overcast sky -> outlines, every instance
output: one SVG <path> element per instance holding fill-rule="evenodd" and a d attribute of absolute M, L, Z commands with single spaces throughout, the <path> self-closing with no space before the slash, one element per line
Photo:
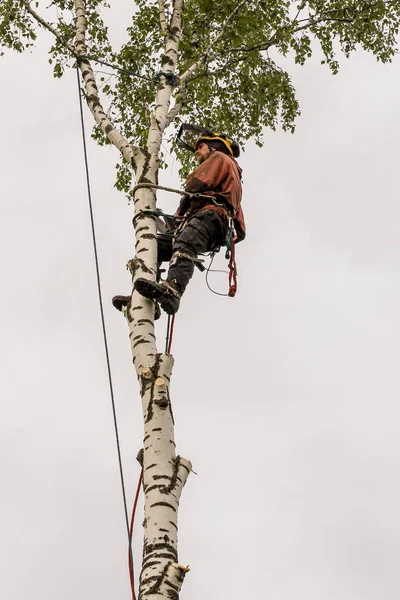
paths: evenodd
<path fill-rule="evenodd" d="M 267 131 L 264 149 L 249 144 L 239 163 L 244 169 L 244 206 L 249 236 L 238 248 L 239 292 L 234 300 L 211 295 L 198 271 L 185 296 L 176 321 L 173 351 L 176 361 L 172 383 L 178 453 L 192 459 L 194 471 L 183 491 L 180 514 L 180 563 L 191 565 L 181 596 L 190 600 L 260 598 L 287 600 L 395 600 L 399 599 L 400 503 L 399 373 L 400 305 L 399 203 L 400 63 L 382 67 L 362 52 L 343 64 L 336 78 L 316 58 L 304 67 L 290 67 L 302 110 L 295 135 Z M 125 526 L 98 304 L 82 153 L 75 71 L 59 81 L 52 78 L 45 52 L 49 40 L 46 35 L 33 55 L 7 55 L 0 60 L 2 120 L 0 232 L 2 292 L 0 297 L 1 357 L 0 449 L 1 493 L 0 596 L 8 600 L 130 599 Z M 135 459 L 142 437 L 141 409 L 124 318 L 111 307 L 111 296 L 131 290 L 125 263 L 133 256 L 132 209 L 113 187 L 116 151 L 88 144 L 106 317 L 128 496 L 131 505 L 140 469 Z M 225 274 L 210 274 L 210 284 L 223 293 L 228 285 Z M 135 539 L 138 572 L 141 552 L 141 503 Z M 178 200 L 160 195 L 159 206 L 171 210 Z M 174 167 L 162 175 L 162 183 L 177 184 Z M 157 326 L 161 349 L 166 327 L 164 316 Z M 226 266 L 222 254 L 217 261 L 218 269 Z"/>

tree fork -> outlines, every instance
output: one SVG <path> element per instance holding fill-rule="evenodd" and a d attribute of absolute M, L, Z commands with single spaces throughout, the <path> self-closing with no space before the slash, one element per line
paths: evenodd
<path fill-rule="evenodd" d="M 139 599 L 158 600 L 160 596 L 177 599 L 188 568 L 178 564 L 177 538 L 177 518 L 180 495 L 192 468 L 191 462 L 175 454 L 174 423 L 169 390 L 174 358 L 169 354 L 158 354 L 154 330 L 154 303 L 133 290 L 130 303 L 124 312 L 128 325 L 133 361 L 138 377 L 142 402 L 144 429 L 143 452 L 138 454 L 143 470 L 143 486 L 145 501 L 143 560 L 140 578 Z M 167 77 L 161 75 L 155 98 L 155 110 L 152 115 L 146 147 L 130 147 L 107 118 L 101 104 L 93 70 L 87 57 L 85 40 L 86 26 L 85 3 L 81 0 L 75 0 L 76 16 L 76 50 L 80 57 L 79 62 L 85 86 L 88 105 L 95 119 L 109 138 L 130 163 L 135 166 L 137 182 L 158 183 L 159 153 L 170 104 L 172 89 Z M 149 216 L 139 220 L 134 218 L 135 236 L 135 258 L 129 262 L 133 283 L 138 276 L 155 279 L 157 271 L 157 232 L 155 220 Z M 170 24 L 175 33 L 165 37 L 165 72 L 174 74 L 179 43 L 183 0 L 176 0 Z M 135 216 L 143 211 L 156 209 L 156 197 L 152 189 L 140 188 L 135 195 Z M 160 16 L 164 16 L 163 3 L 160 3 Z"/>

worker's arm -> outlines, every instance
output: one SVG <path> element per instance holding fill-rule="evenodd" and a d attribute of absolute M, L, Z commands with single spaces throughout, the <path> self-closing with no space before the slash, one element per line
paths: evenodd
<path fill-rule="evenodd" d="M 215 151 L 211 153 L 209 157 L 204 162 L 200 164 L 194 172 L 188 177 L 185 189 L 187 192 L 194 193 L 216 192 L 221 191 L 223 184 L 231 175 L 231 168 L 230 159 L 220 152 Z"/>
<path fill-rule="evenodd" d="M 218 181 L 221 177 L 221 171 L 227 171 L 223 167 L 224 159 L 221 153 L 213 152 L 205 161 L 190 174 L 187 180 L 185 188 L 186 191 L 191 194 L 211 192 L 217 191 Z M 189 194 L 182 196 L 176 215 L 183 216 L 191 206 L 191 200 Z"/>
<path fill-rule="evenodd" d="M 188 195 L 183 195 L 181 198 L 179 206 L 176 212 L 177 217 L 178 216 L 182 216 L 183 217 L 189 208 L 190 206 L 190 196 Z"/>

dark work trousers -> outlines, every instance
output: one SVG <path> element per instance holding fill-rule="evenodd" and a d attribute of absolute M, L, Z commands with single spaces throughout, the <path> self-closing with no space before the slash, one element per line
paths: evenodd
<path fill-rule="evenodd" d="M 197 258 L 198 254 L 209 252 L 223 245 L 227 234 L 228 224 L 228 218 L 224 219 L 215 210 L 205 210 L 196 213 L 188 219 L 187 223 L 176 235 L 174 239 L 174 244 L 172 237 L 165 235 L 158 236 L 158 262 L 171 261 L 167 276 L 167 280 L 174 284 L 182 294 L 193 275 L 195 263 L 189 259 L 177 257 L 173 257 L 174 253 L 181 252 Z"/>

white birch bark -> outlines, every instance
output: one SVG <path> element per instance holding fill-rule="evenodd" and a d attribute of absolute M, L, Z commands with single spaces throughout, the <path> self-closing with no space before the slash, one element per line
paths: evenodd
<path fill-rule="evenodd" d="M 128 323 L 133 360 L 140 384 L 144 424 L 143 481 L 145 504 L 143 559 L 138 599 L 154 600 L 162 597 L 177 600 L 187 568 L 178 564 L 177 539 L 177 520 L 180 495 L 191 469 L 191 463 L 175 454 L 174 424 L 169 391 L 173 364 L 172 355 L 158 353 L 154 331 L 154 303 L 133 291 L 130 304 L 125 313 Z M 84 0 L 75 0 L 76 14 L 76 50 L 81 58 L 80 65 L 86 90 L 88 105 L 96 121 L 114 144 L 131 163 L 136 173 L 136 183 L 158 183 L 159 155 L 163 132 L 165 128 L 173 89 L 168 76 L 161 76 L 157 89 L 155 102 L 156 110 L 152 113 L 146 148 L 131 148 L 109 121 L 102 108 L 92 68 L 88 59 L 85 42 L 86 22 Z M 143 215 L 142 210 L 156 210 L 156 197 L 153 189 L 139 188 L 134 195 L 135 213 L 134 224 L 136 237 L 135 257 L 128 263 L 134 280 L 139 276 L 155 279 L 157 271 L 157 235 L 155 218 Z M 170 24 L 166 22 L 164 3 L 160 1 L 160 24 L 165 37 L 165 52 L 161 62 L 163 71 L 168 74 L 175 72 L 181 28 L 182 0 L 176 0 Z"/>
<path fill-rule="evenodd" d="M 134 291 L 126 314 L 129 326 L 133 360 L 140 381 L 144 422 L 143 484 L 145 496 L 145 508 L 143 561 L 140 579 L 139 600 L 155 600 L 161 598 L 177 599 L 187 568 L 179 565 L 177 549 L 177 518 L 180 495 L 191 469 L 191 463 L 175 454 L 174 425 L 169 389 L 173 363 L 172 355 L 158 353 L 154 333 L 154 305 Z M 163 133 L 166 126 L 173 88 L 168 77 L 161 76 L 156 95 L 155 109 L 151 119 L 146 148 L 138 150 L 136 160 L 136 183 L 158 183 L 159 154 Z M 156 220 L 140 214 L 142 210 L 154 210 L 157 205 L 154 190 L 141 188 L 135 192 L 135 210 L 136 256 L 131 262 L 133 281 L 138 276 L 155 279 L 157 270 Z M 176 0 L 170 24 L 166 25 L 163 3 L 160 2 L 161 28 L 167 27 L 165 38 L 165 52 L 161 62 L 163 72 L 175 74 L 180 36 L 183 0 Z"/>

